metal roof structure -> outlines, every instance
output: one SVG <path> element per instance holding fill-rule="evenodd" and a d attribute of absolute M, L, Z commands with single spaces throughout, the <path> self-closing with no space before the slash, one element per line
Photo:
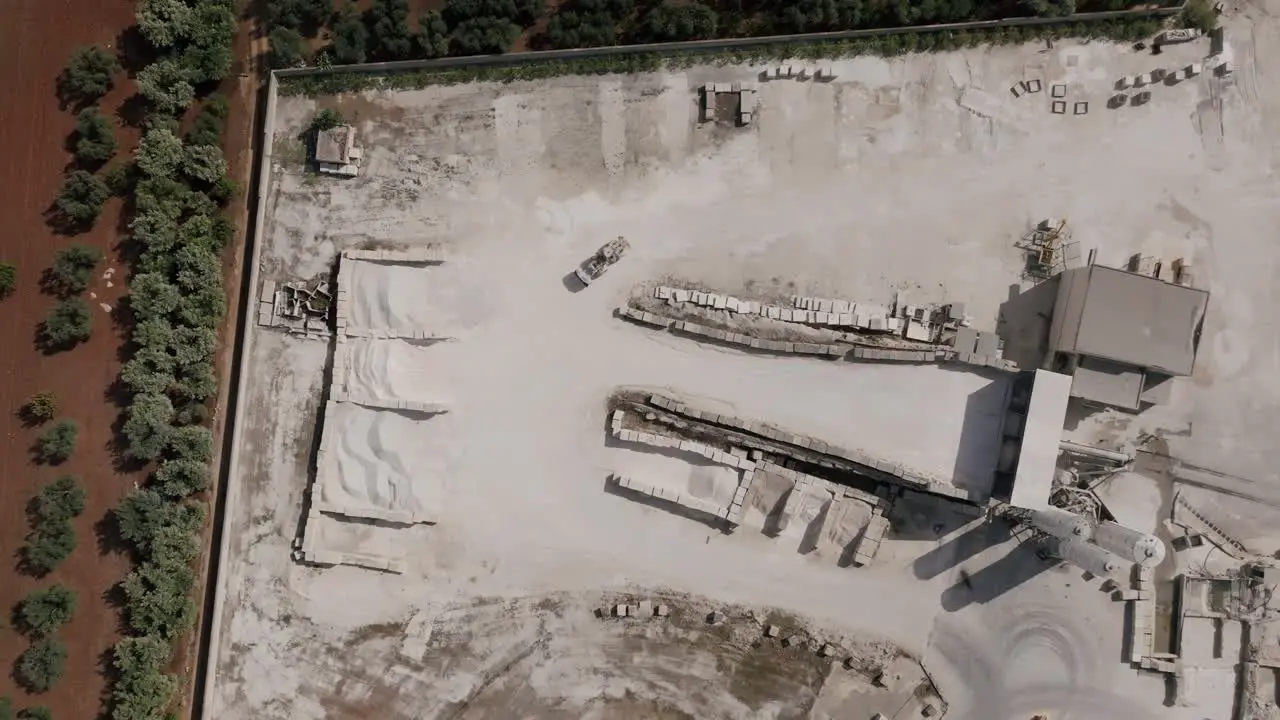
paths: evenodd
<path fill-rule="evenodd" d="M 1017 467 L 1009 502 L 1016 507 L 1037 510 L 1048 508 L 1064 425 L 1072 381 L 1071 376 L 1038 369 L 1035 374 L 1018 457 Z"/>
<path fill-rule="evenodd" d="M 1157 370 L 1175 376 L 1191 375 L 1194 365 L 1201 327 L 1209 296 L 1207 291 L 1163 281 L 1157 278 L 1098 265 L 1066 270 L 1061 274 L 1050 334 L 1051 350 L 1099 358 L 1140 368 Z"/>
<path fill-rule="evenodd" d="M 1145 378 L 1144 372 L 1131 366 L 1093 357 L 1084 357 L 1074 371 L 1071 392 L 1072 396 L 1124 409 L 1140 410 Z"/>

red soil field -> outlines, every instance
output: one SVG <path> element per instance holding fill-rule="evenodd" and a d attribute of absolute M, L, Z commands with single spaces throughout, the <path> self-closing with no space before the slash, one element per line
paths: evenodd
<path fill-rule="evenodd" d="M 28 644 L 7 622 L 0 623 L 0 693 L 13 699 L 16 708 L 45 704 L 57 718 L 95 718 L 99 712 L 106 681 L 101 670 L 120 631 L 119 611 L 108 604 L 108 592 L 130 569 L 127 557 L 99 546 L 95 526 L 145 474 L 117 472 L 111 446 L 119 410 L 108 393 L 117 374 L 123 331 L 101 304 L 114 308 L 123 293 L 127 272 L 117 250 L 122 202 L 112 199 L 91 231 L 73 238 L 56 235 L 45 224 L 44 213 L 54 199 L 70 157 L 63 146 L 75 122 L 71 111 L 60 109 L 55 92 L 57 76 L 73 48 L 90 43 L 115 49 L 120 32 L 133 23 L 134 3 L 127 0 L 80 0 L 76 1 L 9 0 L 0 27 L 0 123 L 8 149 L 0 155 L 0 260 L 18 266 L 18 286 L 14 295 L 0 301 L 0 555 L 0 610 L 5 613 L 31 590 L 60 582 L 78 591 L 78 609 L 73 621 L 58 633 L 68 650 L 66 675 L 50 692 L 30 697 L 17 688 L 12 677 L 13 662 Z M 57 250 L 75 242 L 95 245 L 107 255 L 85 296 L 94 312 L 92 339 L 74 349 L 44 356 L 33 343 L 38 325 L 55 300 L 39 291 L 39 278 Z M 79 543 L 71 557 L 47 578 L 36 580 L 17 572 L 18 552 L 29 529 L 25 509 L 39 486 L 64 472 L 79 475 L 88 493 L 87 511 L 74 522 Z M 30 447 L 40 431 L 23 426 L 15 413 L 28 396 L 43 389 L 54 392 L 60 400 L 60 415 L 78 422 L 81 433 L 72 459 L 54 469 L 33 463 Z M 100 107 L 111 116 L 133 89 L 123 72 Z M 124 156 L 135 147 L 138 133 L 121 125 L 116 134 Z"/>

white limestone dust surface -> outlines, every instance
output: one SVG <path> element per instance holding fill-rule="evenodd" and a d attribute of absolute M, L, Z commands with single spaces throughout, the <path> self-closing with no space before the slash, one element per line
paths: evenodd
<path fill-rule="evenodd" d="M 361 509 L 434 515 L 438 505 L 440 476 L 429 453 L 424 452 L 420 437 L 431 426 L 421 416 L 392 410 L 370 408 L 351 403 L 335 403 L 327 416 L 325 460 L 317 473 L 322 502 L 327 505 L 345 509 L 349 515 L 360 516 Z"/>
<path fill-rule="evenodd" d="M 343 344 L 347 357 L 340 385 L 351 398 L 377 400 L 401 400 L 425 402 L 443 402 L 447 397 L 450 385 L 443 369 L 432 365 L 432 348 L 399 339 L 352 339 Z"/>

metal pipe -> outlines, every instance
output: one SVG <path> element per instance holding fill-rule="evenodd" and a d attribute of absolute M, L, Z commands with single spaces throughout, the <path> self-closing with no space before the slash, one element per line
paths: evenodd
<path fill-rule="evenodd" d="M 1065 441 L 1060 441 L 1059 446 L 1060 450 L 1074 455 L 1108 461 L 1120 465 L 1126 465 L 1133 461 L 1133 457 L 1128 454 Z"/>

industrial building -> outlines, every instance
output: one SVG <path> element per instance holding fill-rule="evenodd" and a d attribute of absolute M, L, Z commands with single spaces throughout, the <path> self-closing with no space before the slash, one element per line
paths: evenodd
<path fill-rule="evenodd" d="M 1049 368 L 1072 377 L 1070 396 L 1091 403 L 1135 411 L 1168 400 L 1172 377 L 1189 376 L 1193 371 L 1209 294 L 1204 290 L 1166 281 L 1158 277 L 1097 265 L 1068 269 L 1060 274 L 1049 335 Z"/>

